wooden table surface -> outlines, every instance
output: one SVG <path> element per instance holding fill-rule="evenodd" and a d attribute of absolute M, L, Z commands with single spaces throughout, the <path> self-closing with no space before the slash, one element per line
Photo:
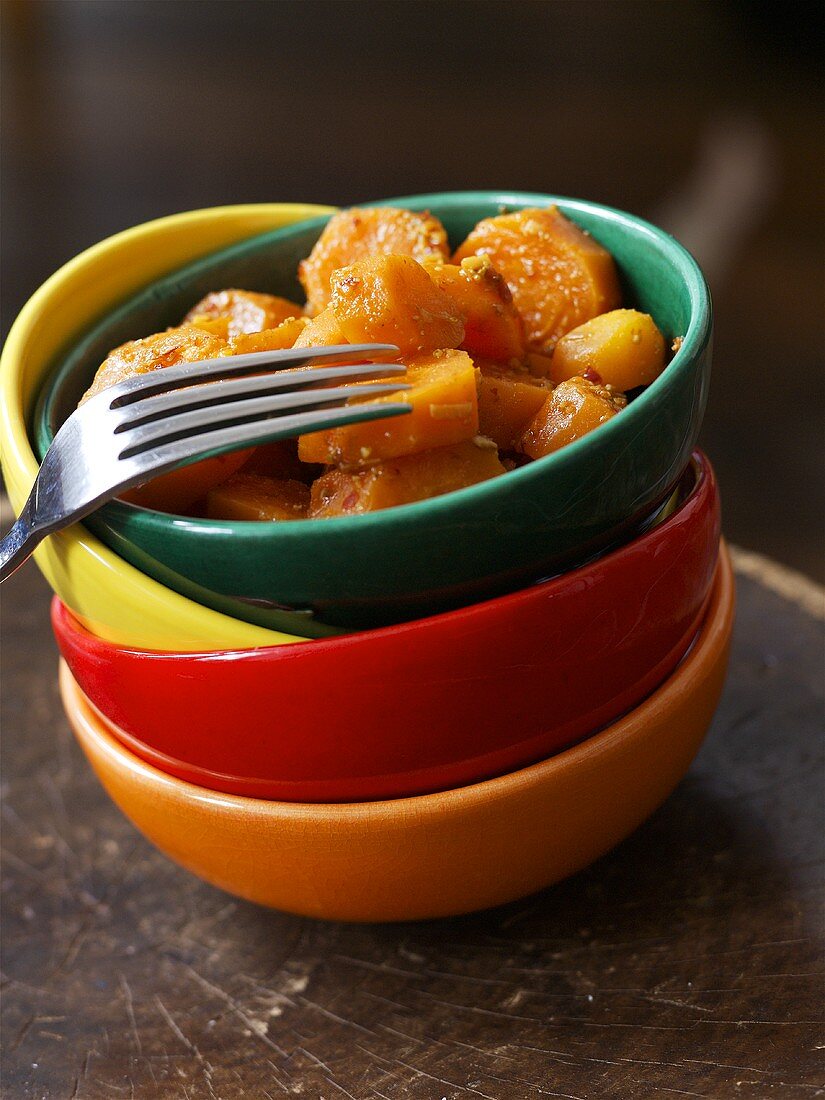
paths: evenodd
<path fill-rule="evenodd" d="M 738 555 L 739 615 L 728 683 L 710 736 L 687 778 L 663 808 L 621 848 L 562 885 L 507 907 L 460 919 L 390 926 L 352 926 L 301 919 L 242 903 L 196 880 L 153 850 L 109 802 L 72 739 L 56 694 L 56 650 L 49 636 L 46 586 L 32 566 L 3 589 L 3 1033 L 5 1049 L 2 1094 L 4 1098 L 275 1098 L 496 1098 L 811 1097 L 825 1093 L 822 1015 L 823 786 L 821 590 L 756 558 Z"/>

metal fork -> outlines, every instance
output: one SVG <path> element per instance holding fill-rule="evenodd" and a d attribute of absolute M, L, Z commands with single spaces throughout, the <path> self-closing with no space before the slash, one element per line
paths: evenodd
<path fill-rule="evenodd" d="M 86 401 L 62 424 L 44 458 L 27 501 L 12 529 L 0 541 L 0 582 L 22 565 L 45 536 L 76 522 L 119 493 L 171 469 L 203 457 L 317 430 L 407 413 L 412 407 L 403 402 L 344 404 L 348 399 L 408 390 L 404 383 L 371 381 L 403 375 L 406 367 L 394 361 L 401 353 L 394 345 L 364 344 L 253 353 L 163 368 L 113 385 Z"/>

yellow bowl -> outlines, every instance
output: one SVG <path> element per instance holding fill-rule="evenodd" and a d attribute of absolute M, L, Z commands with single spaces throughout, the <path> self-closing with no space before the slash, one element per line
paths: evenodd
<path fill-rule="evenodd" d="M 707 617 L 691 652 L 667 682 L 625 718 L 580 744 L 541 763 L 503 777 L 446 792 L 391 801 L 344 804 L 304 804 L 267 801 L 220 794 L 176 779 L 142 762 L 115 740 L 98 714 L 88 704 L 65 666 L 61 667 L 61 689 L 67 714 L 83 749 L 110 796 L 141 831 L 167 855 L 211 883 L 251 901 L 313 917 L 355 921 L 407 920 L 455 915 L 503 903 L 544 888 L 585 867 L 632 832 L 664 800 L 687 770 L 710 724 L 724 680 L 734 609 L 734 587 L 729 558 L 723 545 Z"/>
<path fill-rule="evenodd" d="M 22 509 L 39 466 L 27 436 L 27 422 L 39 388 L 55 356 L 103 313 L 156 278 L 214 250 L 259 233 L 331 212 L 334 208 L 299 204 L 257 204 L 213 208 L 165 217 L 115 235 L 80 254 L 54 274 L 30 299 L 13 325 L 0 359 L 0 446 L 5 479 L 15 513 Z M 109 641 L 141 648 L 191 650 L 287 644 L 303 639 L 269 630 L 217 613 L 173 592 L 120 559 L 80 525 L 46 539 L 34 556 L 53 589 L 90 630 Z"/>

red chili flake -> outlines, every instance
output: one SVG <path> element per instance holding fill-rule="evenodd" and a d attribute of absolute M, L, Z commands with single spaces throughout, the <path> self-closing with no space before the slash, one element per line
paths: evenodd
<path fill-rule="evenodd" d="M 587 368 L 582 374 L 583 378 L 595 384 L 602 384 L 603 380 L 599 372 L 592 368 Z"/>
<path fill-rule="evenodd" d="M 346 511 L 350 510 L 355 507 L 358 501 L 358 493 L 352 490 L 346 497 L 343 502 L 343 509 Z"/>

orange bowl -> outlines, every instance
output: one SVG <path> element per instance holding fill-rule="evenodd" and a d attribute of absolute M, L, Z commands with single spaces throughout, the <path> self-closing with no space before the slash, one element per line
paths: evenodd
<path fill-rule="evenodd" d="M 67 714 L 81 745 L 109 795 L 143 834 L 167 855 L 211 883 L 251 901 L 308 916 L 351 921 L 411 920 L 460 914 L 504 903 L 548 886 L 585 867 L 631 833 L 661 804 L 687 770 L 709 727 L 724 681 L 734 608 L 734 587 L 729 558 L 723 545 L 706 619 L 688 656 L 663 685 L 623 719 L 565 752 L 509 775 L 449 791 L 389 801 L 342 804 L 299 804 L 229 796 L 187 783 L 146 764 L 120 744 L 86 700 L 64 664 L 61 668 L 61 690 Z"/>

